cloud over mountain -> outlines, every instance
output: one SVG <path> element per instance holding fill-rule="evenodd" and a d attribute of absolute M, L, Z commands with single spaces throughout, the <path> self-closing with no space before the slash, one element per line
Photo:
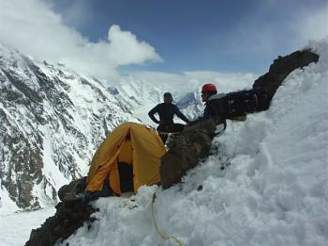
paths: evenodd
<path fill-rule="evenodd" d="M 71 27 L 64 24 L 61 16 L 53 11 L 49 1 L 35 0 L 28 0 L 24 1 L 16 0 L 8 1 L 4 0 L 0 0 L 0 40 L 6 44 L 38 59 L 45 59 L 54 62 L 61 62 L 66 64 L 74 69 L 91 75 L 95 75 L 99 77 L 107 77 L 115 73 L 117 66 L 133 64 L 141 64 L 147 62 L 156 62 L 161 60 L 154 47 L 144 41 L 140 41 L 133 33 L 123 30 L 117 25 L 113 25 L 109 28 L 107 40 L 100 40 L 96 42 L 92 42 Z"/>

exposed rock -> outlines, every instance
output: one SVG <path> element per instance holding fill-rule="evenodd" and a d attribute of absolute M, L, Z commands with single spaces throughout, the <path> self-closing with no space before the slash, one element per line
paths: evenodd
<path fill-rule="evenodd" d="M 96 210 L 91 206 L 86 203 L 76 202 L 66 202 L 59 202 L 56 207 L 56 211 L 55 215 L 49 218 L 42 224 L 40 228 L 32 230 L 29 240 L 24 244 L 27 246 L 35 246 L 54 245 L 58 241 L 63 241 L 71 235 L 80 227 L 85 223 L 88 223 L 89 228 L 94 220 L 91 216 Z M 59 190 L 58 194 L 61 200 L 63 200 L 63 196 L 68 193 L 79 193 L 85 190 L 86 184 L 86 177 L 81 179 L 70 182 L 70 184 L 64 186 Z"/>
<path fill-rule="evenodd" d="M 56 205 L 56 211 L 55 215 L 47 219 L 43 225 L 40 228 L 32 230 L 29 240 L 26 242 L 25 246 L 48 246 L 55 245 L 56 243 L 64 240 L 74 233 L 77 229 L 81 227 L 84 223 L 88 223 L 89 227 L 95 219 L 91 217 L 91 214 L 97 211 L 92 207 L 90 205 L 78 203 L 66 204 L 61 202 Z"/>
<path fill-rule="evenodd" d="M 169 150 L 161 159 L 160 175 L 161 177 L 161 184 L 163 188 L 167 188 L 181 181 L 181 178 L 185 175 L 186 171 L 194 167 L 198 164 L 200 158 L 204 158 L 208 155 L 213 137 L 215 136 L 216 124 L 214 120 L 211 119 L 206 121 L 201 121 L 194 125 L 189 127 L 185 127 L 184 131 L 177 135 L 173 135 L 168 144 Z"/>
<path fill-rule="evenodd" d="M 266 104 L 263 104 L 261 109 L 264 110 L 268 109 L 271 101 L 276 91 L 283 81 L 290 73 L 296 69 L 305 67 L 306 66 L 313 62 L 317 62 L 319 59 L 319 55 L 318 55 L 307 49 L 308 50 L 296 51 L 289 55 L 283 57 L 279 56 L 270 66 L 269 71 L 265 74 L 261 76 L 254 82 L 253 87 L 255 89 L 263 89 L 269 97 Z"/>
<path fill-rule="evenodd" d="M 58 191 L 58 196 L 61 201 L 65 201 L 65 198 L 66 194 L 73 193 L 71 194 L 76 194 L 80 193 L 84 191 L 86 187 L 87 177 L 83 177 L 83 178 L 71 181 L 68 185 L 65 185 L 61 187 Z"/>

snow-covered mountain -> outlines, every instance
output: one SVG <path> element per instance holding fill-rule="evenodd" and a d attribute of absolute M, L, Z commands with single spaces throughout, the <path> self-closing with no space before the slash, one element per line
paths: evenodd
<path fill-rule="evenodd" d="M 4 213 L 8 210 L 12 211 L 18 208 L 36 208 L 44 206 L 49 202 L 56 201 L 56 191 L 72 179 L 86 174 L 90 158 L 99 144 L 111 129 L 125 121 L 136 121 L 131 112 L 134 102 L 120 94 L 115 87 L 106 88 L 102 83 L 95 79 L 80 75 L 66 68 L 62 65 L 51 65 L 45 62 L 38 62 L 0 44 L 0 143 L 1 147 L 0 164 L 0 213 Z"/>
<path fill-rule="evenodd" d="M 188 173 L 182 183 L 164 191 L 157 186 L 141 187 L 135 196 L 128 198 L 102 198 L 93 203 L 101 210 L 94 215 L 97 219 L 89 229 L 86 224 L 62 244 L 77 245 L 159 245 L 217 245 L 264 245 L 268 246 L 285 245 L 307 245 L 325 246 L 328 241 L 327 218 L 328 206 L 328 100 L 328 40 L 311 45 L 320 56 L 319 63 L 291 72 L 277 92 L 268 111 L 250 115 L 246 122 L 228 122 L 226 133 L 214 139 L 212 154 L 199 166 Z M 222 172 L 221 162 L 230 165 Z M 155 191 L 158 198 L 152 203 Z"/>
<path fill-rule="evenodd" d="M 131 77 L 122 79 L 118 84 L 117 87 L 121 97 L 126 99 L 130 102 L 133 109 L 133 115 L 145 123 L 151 124 L 151 121 L 148 119 L 147 112 L 153 107 L 163 100 L 162 97 L 164 91 L 169 90 L 163 86 L 159 85 L 155 86 L 151 81 L 138 79 Z"/>

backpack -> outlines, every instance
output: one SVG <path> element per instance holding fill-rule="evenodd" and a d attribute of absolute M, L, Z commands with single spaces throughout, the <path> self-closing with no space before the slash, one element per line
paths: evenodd
<path fill-rule="evenodd" d="M 258 98 L 257 93 L 253 90 L 242 90 L 244 91 L 239 91 L 230 93 L 225 96 L 225 106 L 227 110 L 226 116 L 228 120 L 229 119 L 234 117 L 243 116 L 248 113 L 251 113 L 256 112 L 258 103 Z"/>
<path fill-rule="evenodd" d="M 268 107 L 268 98 L 266 95 L 265 91 L 258 89 L 253 89 L 251 90 L 245 90 L 234 92 L 229 93 L 224 95 L 216 95 L 210 98 L 208 105 L 210 111 L 212 116 L 218 116 L 224 119 L 229 119 L 234 120 L 239 118 L 237 117 L 245 117 L 247 113 L 252 113 L 264 110 Z"/>

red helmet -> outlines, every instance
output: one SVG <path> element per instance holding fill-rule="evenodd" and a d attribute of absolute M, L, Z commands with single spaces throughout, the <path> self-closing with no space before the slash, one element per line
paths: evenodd
<path fill-rule="evenodd" d="M 215 85 L 211 83 L 206 83 L 208 84 L 204 84 L 202 87 L 202 93 L 208 93 L 206 94 L 213 93 L 217 93 L 217 90 Z"/>

